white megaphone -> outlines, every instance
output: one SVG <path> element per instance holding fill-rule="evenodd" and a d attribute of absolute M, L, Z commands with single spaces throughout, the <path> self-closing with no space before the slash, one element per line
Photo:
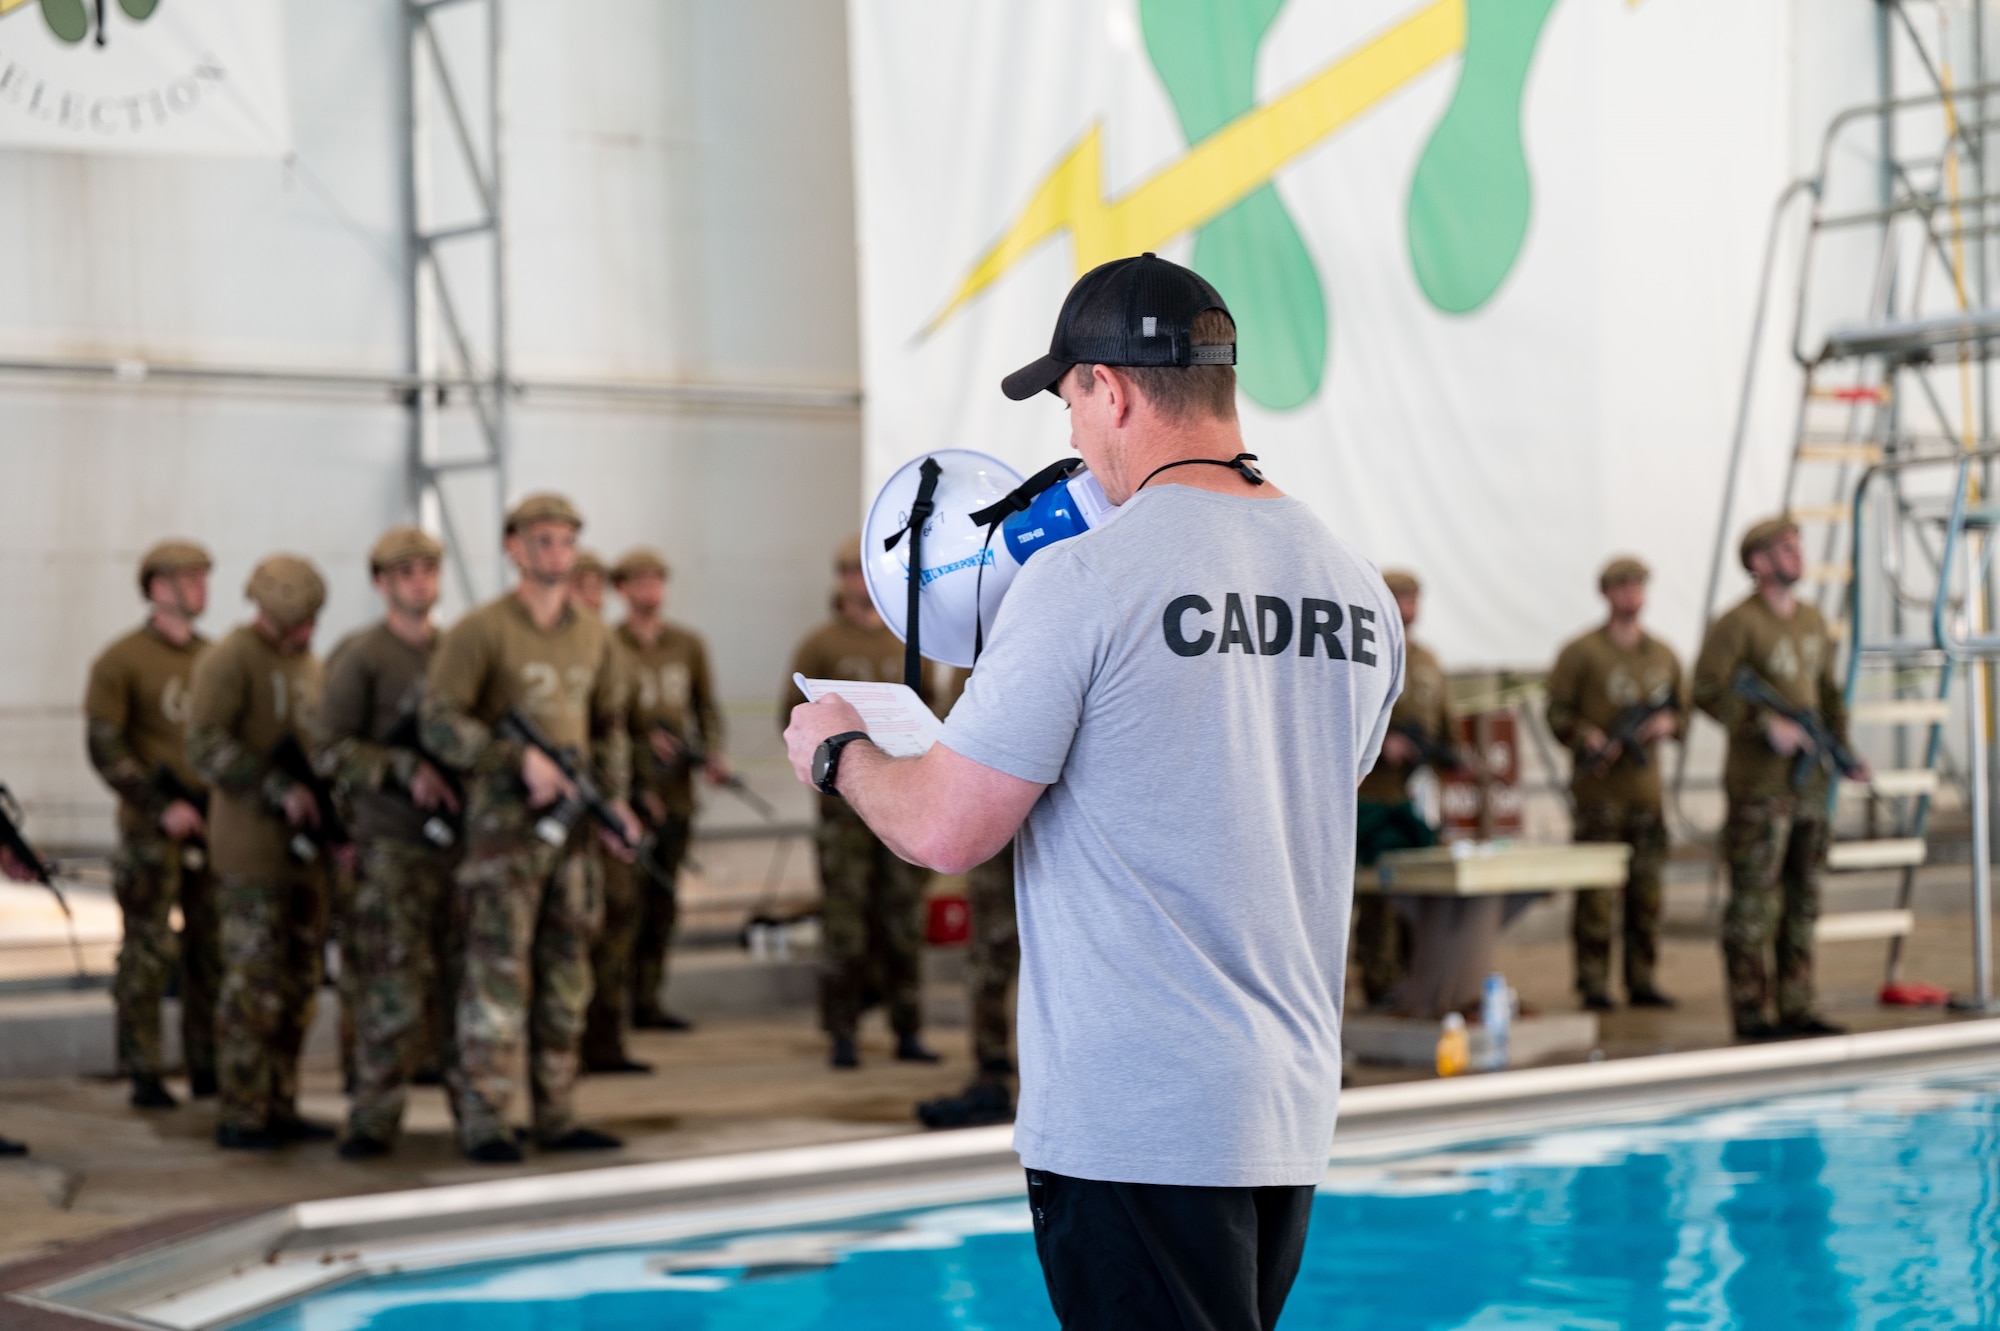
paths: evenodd
<path fill-rule="evenodd" d="M 958 667 L 972 666 L 997 610 L 1021 565 L 1041 548 L 1104 524 L 1115 512 L 1097 482 L 1074 457 L 1044 469 L 1025 481 L 1007 464 L 977 451 L 947 448 L 909 461 L 888 478 L 871 505 L 862 532 L 863 562 L 868 592 L 878 613 L 900 640 L 910 642 L 910 546 L 921 545 L 920 569 L 915 600 L 918 648 L 924 657 Z M 934 464 L 935 479 L 930 486 L 930 514 L 913 543 L 911 518 L 924 492 L 926 464 Z"/>

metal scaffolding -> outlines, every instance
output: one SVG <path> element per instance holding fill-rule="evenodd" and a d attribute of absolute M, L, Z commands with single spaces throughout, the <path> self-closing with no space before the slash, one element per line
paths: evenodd
<path fill-rule="evenodd" d="M 493 554 L 483 562 L 469 558 L 468 535 L 494 536 L 468 520 L 477 505 L 497 523 L 507 497 L 509 358 L 506 257 L 502 0 L 403 0 L 407 130 L 405 163 L 408 371 L 420 384 L 405 396 L 409 412 L 408 471 L 412 505 L 423 523 L 442 535 L 462 594 L 469 606 L 499 592 L 505 581 L 495 538 L 480 543 Z M 462 403 L 472 429 L 446 432 L 446 409 Z"/>
<path fill-rule="evenodd" d="M 1941 778 L 1959 788 L 1972 820 L 1975 989 L 1964 1005 L 1983 1008 L 1992 1003 L 1989 734 L 2000 649 L 1990 563 L 2000 512 L 1990 502 L 2000 445 L 1994 433 L 1992 366 L 2000 322 L 1992 291 L 2000 210 L 1988 148 L 1998 84 L 1986 82 L 1986 0 L 1876 0 L 1879 100 L 1841 112 L 1827 126 L 1814 174 L 1786 188 L 1774 213 L 1703 613 L 1706 625 L 1735 544 L 1735 500 L 1746 449 L 1766 318 L 1788 236 L 1797 244 L 1796 288 L 1789 348 L 1801 380 L 1783 499 L 1806 541 L 1809 563 L 1803 591 L 1844 638 L 1851 723 L 1884 728 L 1889 757 L 1872 783 L 1839 789 L 1833 797 L 1864 829 L 1830 848 L 1830 870 L 1901 870 L 1894 908 L 1822 918 L 1822 939 L 1889 939 L 1887 985 L 1896 985 L 1917 868 L 1927 861 L 1930 820 Z M 1966 719 L 1964 754 L 1955 763 L 1945 732 L 1957 709 Z M 1913 73 L 1920 86 L 1900 92 L 1897 80 Z"/>

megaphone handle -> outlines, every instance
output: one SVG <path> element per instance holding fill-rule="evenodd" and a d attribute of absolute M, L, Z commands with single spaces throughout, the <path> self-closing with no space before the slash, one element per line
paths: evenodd
<path fill-rule="evenodd" d="M 941 474 L 941 468 L 934 457 L 927 457 L 919 469 L 920 483 L 912 506 L 908 530 L 910 541 L 907 587 L 904 684 L 921 695 L 922 667 L 919 620 L 922 579 L 922 542 L 924 529 L 935 507 L 935 493 Z"/>

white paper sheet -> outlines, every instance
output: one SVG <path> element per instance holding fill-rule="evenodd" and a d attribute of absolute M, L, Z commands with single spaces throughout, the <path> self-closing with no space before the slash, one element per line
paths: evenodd
<path fill-rule="evenodd" d="M 912 689 L 901 683 L 814 679 L 795 673 L 792 679 L 809 700 L 816 702 L 832 694 L 845 698 L 861 715 L 871 741 L 892 757 L 919 757 L 928 750 L 941 734 L 941 722 Z"/>

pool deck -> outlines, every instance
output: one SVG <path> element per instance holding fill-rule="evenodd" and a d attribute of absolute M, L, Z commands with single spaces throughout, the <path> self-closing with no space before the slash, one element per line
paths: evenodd
<path fill-rule="evenodd" d="M 576 1171 L 914 1134 L 913 1101 L 957 1088 L 969 1075 L 961 988 L 946 982 L 927 992 L 934 1044 L 949 1057 L 940 1067 L 911 1067 L 889 1061 L 887 1033 L 877 1024 L 864 1029 L 862 1071 L 837 1074 L 824 1066 L 822 1042 L 807 1011 L 710 1021 L 692 1035 L 637 1034 L 633 1053 L 657 1065 L 651 1076 L 587 1079 L 581 1093 L 585 1116 L 625 1136 L 629 1147 L 618 1154 L 494 1169 L 468 1166 L 452 1150 L 444 1101 L 436 1089 L 414 1092 L 405 1140 L 395 1157 L 361 1166 L 341 1162 L 327 1145 L 298 1148 L 275 1157 L 220 1156 L 211 1146 L 212 1102 L 143 1116 L 125 1106 L 122 1084 L 74 1078 L 0 1081 L 0 1133 L 30 1141 L 33 1155 L 0 1163 L 0 1259 L 26 1263 L 0 1272 L 0 1292 L 44 1285 L 60 1269 L 75 1269 L 179 1232 L 311 1200 Z M 1730 1044 L 1720 993 L 1720 966 L 1702 884 L 1680 883 L 1671 892 L 1660 982 L 1684 1002 L 1675 1012 L 1617 1011 L 1604 1016 L 1602 1050 L 1607 1059 L 1716 1048 Z M 1883 961 L 1879 944 L 1836 944 L 1821 948 L 1821 991 L 1826 1014 L 1862 1032 L 1956 1020 L 1936 1010 L 1881 1009 L 1873 1000 Z M 1529 927 L 1502 941 L 1498 962 L 1532 1007 L 1570 1008 L 1568 945 L 1550 929 Z M 1922 911 L 1906 952 L 1905 976 L 1962 990 L 1971 980 L 1965 916 L 1945 910 Z M 343 1112 L 334 1062 L 325 1056 L 308 1059 L 304 1079 L 306 1112 L 332 1120 Z M 1424 1079 L 1410 1071 L 1356 1068 L 1350 1086 Z M 1476 1080 L 1460 1083 L 1476 1100 Z M 47 1320 L 50 1328 L 87 1323 Z"/>

